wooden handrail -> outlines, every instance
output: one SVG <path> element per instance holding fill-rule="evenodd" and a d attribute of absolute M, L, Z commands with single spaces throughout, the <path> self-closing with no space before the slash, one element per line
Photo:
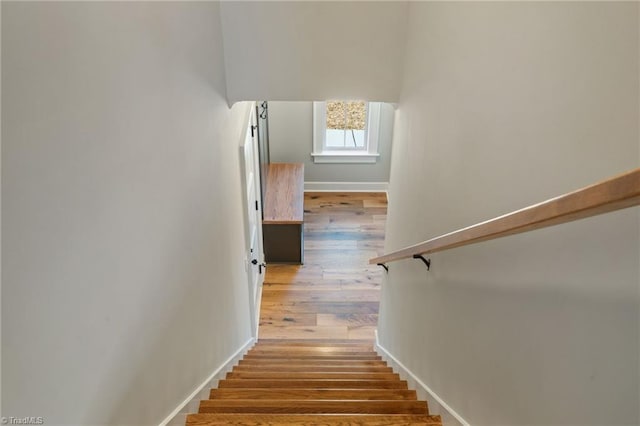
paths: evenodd
<path fill-rule="evenodd" d="M 634 206 L 640 204 L 640 167 L 628 172 L 561 196 L 458 230 L 428 240 L 370 260 L 369 264 L 383 264 L 424 254 L 432 253 L 525 232 L 581 219 Z"/>

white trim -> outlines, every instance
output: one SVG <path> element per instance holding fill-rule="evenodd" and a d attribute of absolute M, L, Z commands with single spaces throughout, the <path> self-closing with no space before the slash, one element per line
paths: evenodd
<path fill-rule="evenodd" d="M 350 152 L 338 152 L 324 151 L 326 152 L 315 153 L 311 153 L 314 163 L 375 163 L 380 155 L 377 153 L 373 154 Z"/>
<path fill-rule="evenodd" d="M 381 115 L 381 102 L 369 102 L 368 107 L 367 140 L 368 140 L 367 146 L 369 154 L 378 154 L 378 148 L 379 134 Z"/>
<path fill-rule="evenodd" d="M 387 192 L 388 186 L 388 182 L 304 182 L 304 191 L 307 192 Z"/>
<path fill-rule="evenodd" d="M 323 149 L 324 142 L 326 129 L 326 102 L 313 102 L 313 153 L 321 153 Z"/>
<path fill-rule="evenodd" d="M 199 402 L 204 399 L 208 399 L 210 389 L 216 387 L 218 381 L 226 375 L 233 367 L 244 355 L 247 350 L 253 345 L 256 340 L 252 337 L 240 348 L 216 369 L 181 403 L 158 425 L 161 426 L 184 426 L 186 421 L 187 414 L 194 413 L 198 411 Z"/>
<path fill-rule="evenodd" d="M 381 112 L 381 102 L 367 102 L 367 125 L 366 130 L 367 150 L 344 150 L 336 149 L 332 151 L 325 149 L 326 127 L 326 102 L 322 102 L 313 102 L 313 149 L 311 155 L 313 159 L 314 163 L 375 163 L 379 156 L 378 147 Z"/>
<path fill-rule="evenodd" d="M 259 326 L 261 315 L 260 316 L 261 306 L 262 292 L 263 290 L 264 278 L 266 274 L 266 267 L 263 267 L 262 279 L 261 279 L 257 288 L 256 294 L 257 300 L 255 304 L 257 312 L 255 318 L 255 329 L 254 338 L 256 342 L 258 338 L 259 332 Z M 262 258 L 264 260 L 264 253 Z"/>
<path fill-rule="evenodd" d="M 418 394 L 418 399 L 426 399 L 428 404 L 430 414 L 441 415 L 443 424 L 447 426 L 470 426 L 470 423 L 466 421 L 463 417 L 453 410 L 450 406 L 411 371 L 392 355 L 387 349 L 380 345 L 377 329 L 374 329 L 376 350 L 388 364 L 392 367 L 395 372 L 399 372 L 401 378 L 407 380 L 410 388 L 415 388 Z"/>

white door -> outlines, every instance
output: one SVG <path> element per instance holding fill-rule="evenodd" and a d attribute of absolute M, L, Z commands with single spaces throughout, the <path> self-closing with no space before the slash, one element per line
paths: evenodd
<path fill-rule="evenodd" d="M 247 132 L 242 151 L 244 162 L 246 199 L 247 247 L 247 267 L 249 287 L 251 318 L 254 338 L 257 336 L 259 317 L 259 309 L 261 294 L 261 287 L 264 280 L 265 269 L 262 242 L 262 229 L 261 216 L 262 207 L 260 203 L 260 180 L 257 139 L 257 131 L 255 109 L 252 108 L 251 118 L 248 124 Z"/>

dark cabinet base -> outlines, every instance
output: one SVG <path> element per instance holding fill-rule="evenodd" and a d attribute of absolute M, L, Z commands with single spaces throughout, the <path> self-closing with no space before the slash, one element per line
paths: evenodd
<path fill-rule="evenodd" d="M 263 224 L 263 234 L 265 258 L 267 263 L 278 263 L 303 264 L 303 224 Z"/>

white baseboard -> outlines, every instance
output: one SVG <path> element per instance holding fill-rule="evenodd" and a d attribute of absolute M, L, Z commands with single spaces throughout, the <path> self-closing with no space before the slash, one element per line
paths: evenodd
<path fill-rule="evenodd" d="M 258 342 L 259 336 L 259 330 L 261 306 L 262 294 L 264 282 L 263 280 L 258 286 L 257 293 L 256 313 L 255 324 L 255 335 L 254 340 Z"/>
<path fill-rule="evenodd" d="M 387 349 L 380 345 L 377 330 L 375 330 L 375 346 L 377 351 L 386 362 L 400 375 L 403 380 L 407 380 L 410 389 L 416 389 L 418 395 L 418 399 L 427 401 L 430 414 L 442 416 L 443 425 L 450 426 L 470 426 L 469 422 L 465 420 L 449 406 L 432 390 L 411 371 L 392 355 Z"/>
<path fill-rule="evenodd" d="M 186 418 L 189 413 L 198 413 L 199 404 L 201 400 L 209 398 L 210 389 L 217 387 L 218 381 L 223 378 L 244 355 L 247 350 L 254 344 L 255 338 L 250 338 L 247 342 L 232 355 L 214 371 L 210 375 L 207 379 L 194 390 L 190 396 L 185 399 L 182 403 L 159 424 L 159 426 L 184 426 L 186 422 Z"/>
<path fill-rule="evenodd" d="M 305 192 L 386 192 L 388 188 L 388 182 L 304 182 L 304 188 Z"/>

